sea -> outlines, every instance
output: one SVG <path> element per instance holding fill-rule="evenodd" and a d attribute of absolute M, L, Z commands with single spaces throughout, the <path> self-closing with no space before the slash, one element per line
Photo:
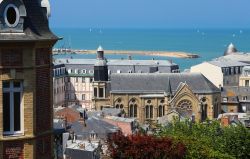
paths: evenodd
<path fill-rule="evenodd" d="M 167 57 L 140 55 L 131 55 L 133 59 L 142 60 L 149 60 L 153 59 L 158 60 L 170 60 L 179 65 L 181 70 L 189 69 L 191 66 L 222 56 L 227 47 L 232 42 L 240 52 L 250 52 L 250 29 L 178 29 L 128 29 L 94 28 L 53 28 L 52 31 L 58 36 L 64 38 L 55 44 L 55 48 L 67 48 L 89 50 L 96 50 L 100 44 L 105 50 L 131 50 L 154 51 L 178 51 L 198 54 L 201 58 L 193 59 L 186 59 Z M 85 59 L 96 58 L 96 55 L 92 54 L 68 54 L 64 55 L 54 55 L 54 58 L 83 58 Z M 128 58 L 128 55 L 117 55 L 107 54 L 104 56 L 108 59 L 122 59 Z"/>

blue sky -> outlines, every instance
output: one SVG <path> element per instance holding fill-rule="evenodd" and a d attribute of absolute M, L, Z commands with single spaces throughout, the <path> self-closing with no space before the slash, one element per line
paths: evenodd
<path fill-rule="evenodd" d="M 250 0 L 50 0 L 52 13 L 50 20 L 50 26 L 54 28 L 91 28 L 89 27 L 98 28 L 250 28 Z"/>

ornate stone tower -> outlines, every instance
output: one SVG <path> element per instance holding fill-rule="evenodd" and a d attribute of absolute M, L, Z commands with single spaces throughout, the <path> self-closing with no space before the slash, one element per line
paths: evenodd
<path fill-rule="evenodd" d="M 52 48 L 58 39 L 49 29 L 48 20 L 50 13 L 50 8 L 48 0 L 0 0 L 0 157 L 5 159 L 14 158 L 45 159 L 52 158 L 53 154 L 53 128 L 52 89 L 51 59 L 52 55 Z"/>

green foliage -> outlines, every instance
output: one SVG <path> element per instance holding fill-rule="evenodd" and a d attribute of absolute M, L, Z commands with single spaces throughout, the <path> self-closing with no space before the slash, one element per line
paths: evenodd
<path fill-rule="evenodd" d="M 215 121 L 210 122 L 208 121 L 204 123 L 193 123 L 187 120 L 183 122 L 176 121 L 166 127 L 162 127 L 160 132 L 155 135 L 162 136 L 171 137 L 175 139 L 183 142 L 187 148 L 187 152 L 185 157 L 189 159 L 194 158 L 200 159 L 207 158 L 221 159 L 246 158 L 250 158 L 250 131 L 242 125 L 240 124 L 236 126 L 221 127 L 219 122 Z"/>

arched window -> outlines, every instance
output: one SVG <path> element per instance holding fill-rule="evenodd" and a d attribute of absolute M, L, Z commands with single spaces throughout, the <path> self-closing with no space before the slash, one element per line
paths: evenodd
<path fill-rule="evenodd" d="M 165 115 L 165 107 L 163 105 L 159 105 L 158 112 L 158 117 L 161 117 Z"/>
<path fill-rule="evenodd" d="M 129 102 L 129 117 L 137 117 L 137 106 L 136 101 L 137 100 L 133 99 Z"/>
<path fill-rule="evenodd" d="M 153 117 L 153 105 L 146 105 L 146 110 L 145 108 L 146 114 L 146 119 L 152 119 Z"/>
<path fill-rule="evenodd" d="M 191 101 L 185 99 L 181 101 L 180 101 L 177 106 L 178 109 L 181 109 L 192 110 L 192 105 Z"/>
<path fill-rule="evenodd" d="M 191 117 L 192 115 L 192 102 L 189 100 L 185 99 L 183 100 L 182 100 L 177 104 L 177 108 L 176 108 L 178 112 L 182 112 Z"/>
<path fill-rule="evenodd" d="M 115 102 L 115 108 L 119 109 L 123 109 L 124 106 L 123 106 L 121 98 L 118 98 Z"/>

